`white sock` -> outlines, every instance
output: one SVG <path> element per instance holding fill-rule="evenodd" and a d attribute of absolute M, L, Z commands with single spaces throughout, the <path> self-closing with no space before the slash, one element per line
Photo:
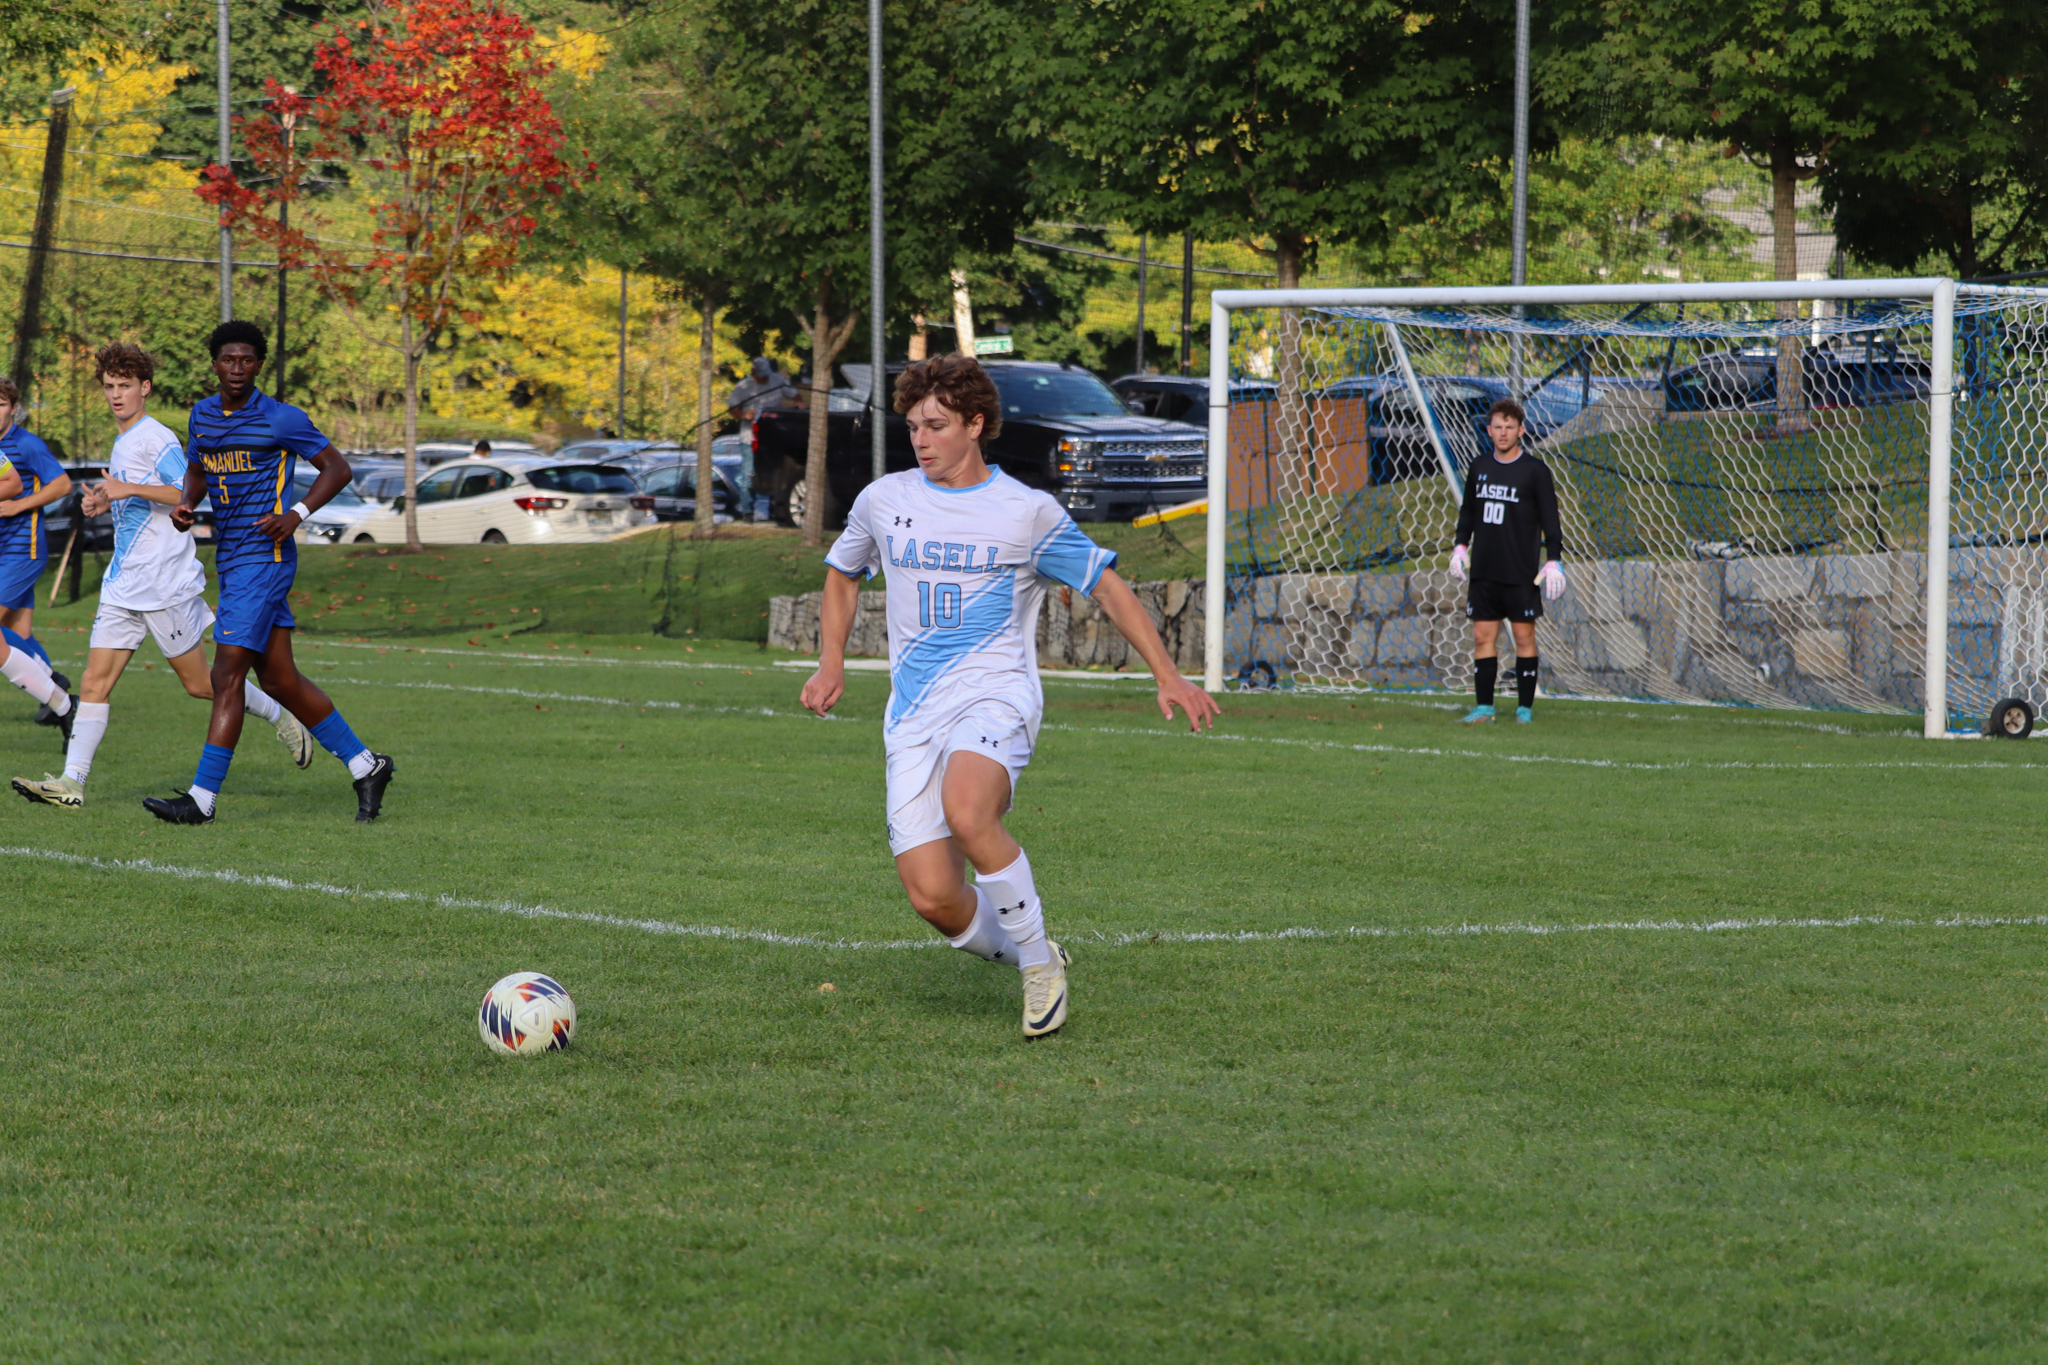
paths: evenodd
<path fill-rule="evenodd" d="M 210 815 L 214 813 L 217 793 L 197 786 L 189 788 L 189 793 L 196 801 L 203 813 Z"/>
<path fill-rule="evenodd" d="M 970 925 L 959 937 L 948 937 L 950 945 L 988 961 L 1010 965 L 1019 965 L 1019 948 L 1005 930 L 987 893 L 978 886 L 968 886 L 976 897 L 977 909 Z"/>
<path fill-rule="evenodd" d="M 1028 858 L 1020 848 L 1016 861 L 1006 868 L 991 874 L 978 876 L 977 883 L 993 902 L 1001 927 L 1017 945 L 1020 967 L 1045 966 L 1051 961 L 1051 951 L 1047 940 L 1040 897 L 1036 892 Z"/>
<path fill-rule="evenodd" d="M 55 699 L 64 696 L 54 685 L 50 669 L 38 659 L 22 650 L 10 649 L 4 661 L 0 661 L 0 675 L 16 686 L 36 702 L 55 706 Z M 66 696 L 63 704 L 68 711 L 69 702 Z"/>
<path fill-rule="evenodd" d="M 359 780 L 369 775 L 376 768 L 373 752 L 365 747 L 360 753 L 348 760 L 347 766 L 352 780 Z"/>
<path fill-rule="evenodd" d="M 245 710 L 267 723 L 276 724 L 282 713 L 281 705 L 258 687 L 253 680 L 245 679 Z"/>
<path fill-rule="evenodd" d="M 109 722 L 110 704 L 80 702 L 68 749 L 64 774 L 68 778 L 83 783 L 87 780 L 97 749 L 105 734 Z"/>

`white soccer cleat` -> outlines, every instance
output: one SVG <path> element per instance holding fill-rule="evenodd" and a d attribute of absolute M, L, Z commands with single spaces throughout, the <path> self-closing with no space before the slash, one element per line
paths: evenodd
<path fill-rule="evenodd" d="M 310 766 L 315 756 L 315 743 L 310 733 L 290 711 L 281 707 L 279 717 L 274 726 L 277 738 L 292 754 L 293 760 L 298 768 L 304 769 Z"/>
<path fill-rule="evenodd" d="M 75 809 L 82 808 L 84 795 L 84 784 L 67 776 L 52 777 L 46 773 L 45 778 L 39 782 L 17 777 L 12 780 L 13 789 L 30 802 Z"/>
<path fill-rule="evenodd" d="M 1068 1002 L 1067 969 L 1071 960 L 1062 946 L 1048 939 L 1052 960 L 1045 966 L 1022 968 L 1024 995 L 1023 1030 L 1027 1038 L 1040 1037 L 1058 1030 L 1066 1021 Z"/>

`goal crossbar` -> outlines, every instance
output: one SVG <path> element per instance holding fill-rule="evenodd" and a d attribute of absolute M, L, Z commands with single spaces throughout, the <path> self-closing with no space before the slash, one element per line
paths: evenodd
<path fill-rule="evenodd" d="M 1533 305 L 1612 305 L 1815 301 L 1819 300 L 1927 300 L 1932 314 L 1929 416 L 1924 735 L 1935 739 L 1948 734 L 1947 657 L 1955 319 L 1958 281 L 1944 277 L 1714 283 L 1675 282 L 1561 286 L 1254 290 L 1220 290 L 1212 292 L 1208 413 L 1208 515 L 1206 545 L 1205 688 L 1214 693 L 1224 689 L 1231 368 L 1231 313 L 1247 309 L 1437 308 L 1514 308 Z"/>

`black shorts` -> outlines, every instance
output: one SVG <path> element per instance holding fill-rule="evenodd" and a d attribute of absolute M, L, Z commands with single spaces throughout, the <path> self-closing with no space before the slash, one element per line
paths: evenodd
<path fill-rule="evenodd" d="M 1535 583 L 1514 583 L 1475 579 L 1471 582 L 1467 610 L 1468 618 L 1474 621 L 1535 621 L 1544 615 L 1542 591 Z"/>

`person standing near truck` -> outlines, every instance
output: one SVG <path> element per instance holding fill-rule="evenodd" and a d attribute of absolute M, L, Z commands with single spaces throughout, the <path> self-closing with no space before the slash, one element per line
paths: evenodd
<path fill-rule="evenodd" d="M 753 422 L 764 409 L 783 406 L 793 400 L 795 390 L 789 379 L 781 373 L 772 358 L 761 356 L 753 359 L 749 376 L 736 385 L 728 397 L 728 415 L 740 423 L 745 440 L 740 484 L 743 501 L 750 506 L 755 520 L 766 520 L 768 513 L 753 494 L 755 445 Z"/>

